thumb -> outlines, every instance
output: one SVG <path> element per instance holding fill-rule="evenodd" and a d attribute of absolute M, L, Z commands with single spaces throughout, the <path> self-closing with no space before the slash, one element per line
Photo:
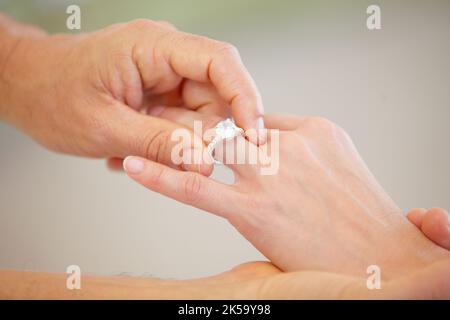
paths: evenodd
<path fill-rule="evenodd" d="M 110 134 L 113 147 L 113 152 L 112 156 L 122 158 L 132 155 L 139 156 L 156 162 L 161 163 L 173 168 L 197 172 L 207 176 L 211 174 L 213 167 L 213 160 L 207 158 L 208 155 L 203 140 L 186 127 L 167 120 L 143 114 L 127 108 L 122 108 L 115 113 Z"/>

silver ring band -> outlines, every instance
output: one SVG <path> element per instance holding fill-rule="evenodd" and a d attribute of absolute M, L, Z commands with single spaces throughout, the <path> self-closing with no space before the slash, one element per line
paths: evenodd
<path fill-rule="evenodd" d="M 232 119 L 228 118 L 221 121 L 215 126 L 215 135 L 212 141 L 208 144 L 207 149 L 208 152 L 214 160 L 215 164 L 224 164 L 214 158 L 214 151 L 218 144 L 219 143 L 224 140 L 228 141 L 233 139 L 239 136 L 243 136 L 245 131 L 241 128 L 237 127 Z"/>

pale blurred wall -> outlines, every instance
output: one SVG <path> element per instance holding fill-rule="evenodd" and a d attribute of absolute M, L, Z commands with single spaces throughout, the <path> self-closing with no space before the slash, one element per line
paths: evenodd
<path fill-rule="evenodd" d="M 141 17 L 170 21 L 181 29 L 231 42 L 238 47 L 245 62 L 261 90 L 267 112 L 286 112 L 302 115 L 322 115 L 340 124 L 350 133 L 367 163 L 381 183 L 402 208 L 440 206 L 450 208 L 450 153 L 449 149 L 450 127 L 450 1 L 381 1 L 383 30 L 370 32 L 365 28 L 366 10 L 371 1 L 177 1 L 112 1 L 0 0 L 0 10 L 20 19 L 38 24 L 53 32 L 64 32 L 67 3 L 79 3 L 82 7 L 82 30 L 92 30 L 112 23 Z M 102 161 L 87 160 L 53 154 L 36 145 L 25 136 L 4 124 L 0 125 L 0 267 L 64 272 L 67 265 L 78 264 L 84 272 L 104 274 L 124 273 L 175 278 L 185 278 L 212 274 L 246 261 L 263 257 L 225 222 L 211 215 L 164 198 L 141 187 L 121 175 L 108 172 Z"/>

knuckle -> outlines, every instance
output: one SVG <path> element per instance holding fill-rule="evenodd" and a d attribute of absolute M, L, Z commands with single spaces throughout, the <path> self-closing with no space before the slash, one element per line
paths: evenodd
<path fill-rule="evenodd" d="M 220 42 L 217 46 L 216 53 L 218 57 L 220 57 L 224 59 L 229 59 L 233 60 L 236 59 L 240 59 L 240 55 L 238 49 L 233 45 L 229 43 L 225 42 Z"/>
<path fill-rule="evenodd" d="M 151 20 L 145 19 L 137 19 L 133 21 L 126 24 L 127 27 L 134 30 L 139 30 L 147 28 L 152 28 L 159 25 L 157 23 Z"/>
<path fill-rule="evenodd" d="M 334 123 L 328 119 L 323 117 L 309 117 L 304 120 L 303 127 L 310 130 L 315 131 L 326 132 L 330 132 L 338 128 L 338 126 Z"/>
<path fill-rule="evenodd" d="M 341 127 L 336 125 L 335 131 L 337 136 L 338 137 L 339 137 L 341 141 L 343 141 L 347 143 L 347 145 L 353 145 L 353 141 L 349 134 L 342 128 Z"/>
<path fill-rule="evenodd" d="M 186 173 L 185 177 L 182 183 L 182 191 L 187 202 L 191 203 L 192 202 L 196 202 L 201 192 L 202 183 L 199 175 L 194 173 Z"/>
<path fill-rule="evenodd" d="M 171 133 L 166 130 L 162 130 L 155 133 L 153 131 L 144 138 L 143 147 L 144 148 L 143 153 L 146 157 L 146 158 L 157 162 L 162 163 L 166 160 L 166 155 L 170 152 L 169 147 L 169 142 L 171 137 Z"/>
<path fill-rule="evenodd" d="M 326 118 L 322 117 L 313 117 L 309 119 L 313 125 L 319 128 L 330 128 L 335 126 L 335 124 L 333 122 Z"/>
<path fill-rule="evenodd" d="M 320 137 L 332 139 L 332 140 L 344 142 L 348 145 L 352 144 L 352 140 L 346 131 L 341 127 L 335 123 L 325 118 L 321 117 L 312 117 L 305 119 L 302 124 L 297 131 L 308 136 L 312 136 L 316 139 L 320 139 Z"/>
<path fill-rule="evenodd" d="M 163 20 L 157 22 L 159 23 L 159 24 L 165 28 L 172 30 L 177 30 L 175 26 L 171 23 L 167 21 Z"/>

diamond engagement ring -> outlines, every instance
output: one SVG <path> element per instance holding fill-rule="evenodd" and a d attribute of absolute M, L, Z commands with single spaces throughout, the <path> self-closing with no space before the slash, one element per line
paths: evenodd
<path fill-rule="evenodd" d="M 208 145 L 207 150 L 213 159 L 216 164 L 223 164 L 214 158 L 214 151 L 216 147 L 222 140 L 229 141 L 239 136 L 243 136 L 245 131 L 241 128 L 237 127 L 233 120 L 229 118 L 228 119 L 219 122 L 215 127 L 215 136 L 212 141 Z"/>

